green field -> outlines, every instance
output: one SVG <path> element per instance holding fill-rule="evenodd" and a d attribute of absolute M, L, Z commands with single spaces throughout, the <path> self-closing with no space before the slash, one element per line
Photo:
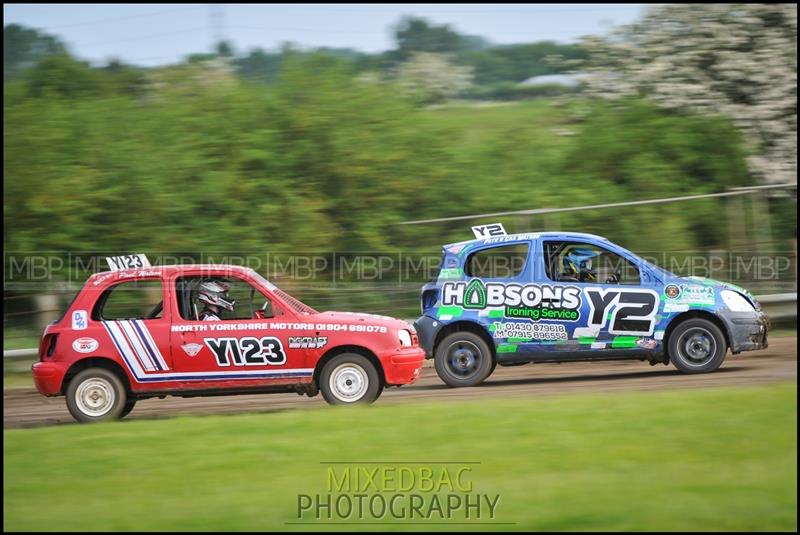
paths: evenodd
<path fill-rule="evenodd" d="M 501 496 L 493 517 L 450 526 L 454 529 L 609 530 L 792 530 L 797 528 L 796 384 L 782 384 L 768 387 L 728 388 L 671 392 L 588 395 L 541 399 L 491 399 L 431 404 L 376 405 L 370 408 L 309 410 L 267 414 L 135 421 L 91 426 L 72 425 L 4 432 L 4 530 L 251 530 L 314 529 L 321 525 L 298 524 L 298 494 L 327 494 L 327 462 L 354 462 L 421 463 L 437 471 L 437 462 L 478 463 L 469 465 L 473 492 Z M 430 529 L 432 525 L 392 523 L 380 529 Z M 325 529 L 376 529 L 375 524 L 343 524 Z"/>

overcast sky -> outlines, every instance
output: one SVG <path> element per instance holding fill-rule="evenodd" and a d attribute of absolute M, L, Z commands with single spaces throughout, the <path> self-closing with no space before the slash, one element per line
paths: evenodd
<path fill-rule="evenodd" d="M 178 61 L 187 54 L 208 51 L 220 35 L 233 42 L 237 52 L 256 47 L 274 50 L 283 42 L 290 41 L 306 47 L 348 47 L 367 52 L 376 52 L 393 48 L 392 28 L 403 15 L 421 16 L 437 24 L 449 24 L 460 33 L 482 36 L 497 44 L 551 40 L 564 43 L 575 42 L 579 35 L 605 33 L 611 26 L 629 22 L 639 17 L 646 8 L 641 4 L 294 4 L 4 4 L 4 24 L 17 23 L 57 35 L 68 44 L 72 53 L 96 63 L 115 56 L 127 62 L 153 66 Z"/>

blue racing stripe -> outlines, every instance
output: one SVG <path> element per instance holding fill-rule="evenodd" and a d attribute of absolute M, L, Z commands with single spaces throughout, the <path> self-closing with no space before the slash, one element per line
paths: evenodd
<path fill-rule="evenodd" d="M 147 339 L 147 338 L 142 331 L 136 320 L 131 321 L 131 323 L 134 327 L 140 338 L 145 348 L 151 357 L 152 360 L 159 371 L 162 371 L 163 369 L 160 364 L 159 360 L 156 356 Z"/>
<path fill-rule="evenodd" d="M 131 373 L 134 377 L 138 379 L 134 367 L 130 364 L 116 338 L 110 329 L 106 322 L 101 322 L 112 340 L 119 353 L 121 358 L 125 361 Z"/>

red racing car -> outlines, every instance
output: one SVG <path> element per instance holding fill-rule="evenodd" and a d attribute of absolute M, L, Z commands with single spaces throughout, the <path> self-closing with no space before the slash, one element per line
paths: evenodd
<path fill-rule="evenodd" d="M 32 366 L 34 381 L 40 393 L 47 396 L 65 395 L 69 411 L 80 423 L 122 418 L 132 410 L 137 400 L 153 397 L 292 392 L 314 396 L 320 391 L 329 404 L 371 402 L 378 398 L 384 387 L 409 384 L 418 378 L 425 356 L 411 324 L 385 316 L 340 312 L 318 312 L 292 297 L 249 268 L 223 265 L 179 265 L 150 268 L 145 260 L 141 267 L 125 268 L 91 275 L 62 318 L 46 327 L 39 348 L 39 361 Z"/>

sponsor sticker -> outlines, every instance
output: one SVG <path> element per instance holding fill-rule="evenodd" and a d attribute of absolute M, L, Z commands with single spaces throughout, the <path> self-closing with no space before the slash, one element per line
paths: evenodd
<path fill-rule="evenodd" d="M 72 330 L 82 330 L 87 328 L 88 324 L 88 319 L 87 311 L 83 310 L 75 310 L 72 315 Z"/>
<path fill-rule="evenodd" d="M 581 296 L 580 288 L 572 286 L 528 284 L 524 285 L 513 283 L 485 283 L 476 278 L 466 282 L 447 282 L 443 285 L 442 296 L 442 306 L 460 306 L 466 309 L 485 309 L 489 307 L 499 307 L 506 317 L 519 319 L 576 321 L 580 318 Z"/>
<path fill-rule="evenodd" d="M 675 299 L 679 297 L 681 292 L 679 287 L 674 284 L 670 284 L 665 287 L 665 295 L 671 299 Z"/>
<path fill-rule="evenodd" d="M 681 287 L 681 296 L 680 301 L 684 303 L 701 304 L 708 304 L 713 305 L 715 302 L 715 297 L 714 288 L 709 286 L 691 285 L 686 285 Z"/>
<path fill-rule="evenodd" d="M 193 357 L 197 355 L 203 347 L 201 344 L 195 343 L 187 343 L 181 346 L 184 351 L 188 356 Z"/>
<path fill-rule="evenodd" d="M 94 351 L 99 347 L 99 343 L 94 338 L 88 337 L 81 337 L 73 341 L 72 346 L 74 350 L 80 353 L 90 353 Z"/>
<path fill-rule="evenodd" d="M 323 336 L 317 337 L 308 336 L 310 337 L 288 337 L 288 344 L 290 349 L 316 349 L 324 347 L 327 343 L 328 338 Z"/>

